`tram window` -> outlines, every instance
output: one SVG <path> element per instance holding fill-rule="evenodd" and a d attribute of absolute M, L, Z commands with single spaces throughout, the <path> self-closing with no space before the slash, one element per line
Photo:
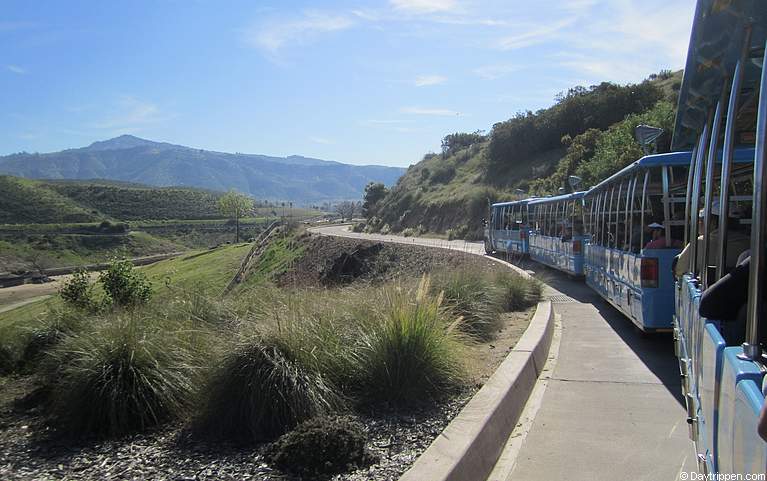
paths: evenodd
<path fill-rule="evenodd" d="M 603 195 L 600 217 L 600 245 L 607 247 L 608 230 L 607 226 L 608 218 L 608 209 L 610 197 L 610 193 L 612 192 L 612 188 L 604 190 Z"/>
<path fill-rule="evenodd" d="M 687 181 L 689 166 L 673 166 L 668 168 L 669 176 L 669 190 L 668 194 L 669 204 L 669 217 L 664 225 L 670 225 L 671 240 L 681 241 L 684 237 L 684 230 L 686 222 L 685 215 L 685 207 L 687 187 Z"/>
<path fill-rule="evenodd" d="M 644 227 L 652 223 L 664 223 L 663 206 L 663 189 L 662 184 L 661 171 L 659 167 L 649 168 L 649 178 L 645 194 L 645 214 Z"/>
<path fill-rule="evenodd" d="M 572 234 L 575 236 L 582 236 L 584 233 L 584 207 L 581 200 L 574 200 L 572 204 Z"/>
<path fill-rule="evenodd" d="M 638 254 L 649 239 L 646 231 L 646 227 L 643 223 L 642 218 L 642 199 L 644 186 L 645 172 L 641 171 L 634 176 L 635 185 L 633 190 L 632 203 L 630 211 L 631 233 L 630 248 L 633 253 Z"/>
<path fill-rule="evenodd" d="M 592 218 L 592 242 L 596 245 L 601 245 L 600 225 L 601 213 L 601 200 L 604 193 L 600 192 L 595 196 L 594 203 Z"/>
<path fill-rule="evenodd" d="M 615 230 L 614 247 L 623 250 L 627 248 L 624 244 L 626 226 L 625 222 L 626 200 L 626 196 L 628 189 L 628 179 L 621 181 L 618 191 L 615 208 L 613 213 L 615 225 Z"/>

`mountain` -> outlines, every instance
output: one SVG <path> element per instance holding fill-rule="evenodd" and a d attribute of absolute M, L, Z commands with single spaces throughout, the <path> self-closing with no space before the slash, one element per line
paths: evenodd
<path fill-rule="evenodd" d="M 304 204 L 362 198 L 365 185 L 372 181 L 392 185 L 405 172 L 402 168 L 373 165 L 359 166 L 299 156 L 279 157 L 250 154 L 216 152 L 143 139 L 128 134 L 111 139 L 96 142 L 86 147 L 44 154 L 23 152 L 0 157 L 0 173 L 35 179 L 105 179 L 139 183 L 154 186 L 187 186 L 223 191 L 233 188 L 263 200 L 286 200 Z"/>

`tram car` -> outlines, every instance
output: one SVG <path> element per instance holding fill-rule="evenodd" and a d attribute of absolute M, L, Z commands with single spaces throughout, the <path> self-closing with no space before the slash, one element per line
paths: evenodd
<path fill-rule="evenodd" d="M 672 262 L 682 248 L 685 219 L 685 202 L 691 152 L 677 152 L 643 157 L 589 190 L 584 197 L 584 220 L 590 241 L 585 248 L 585 276 L 587 284 L 634 323 L 638 329 L 646 332 L 671 331 L 674 305 Z"/>
<path fill-rule="evenodd" d="M 764 403 L 763 380 L 765 370 L 764 341 L 767 333 L 765 305 L 767 275 L 767 173 L 765 143 L 767 132 L 767 96 L 761 95 L 767 87 L 767 73 L 764 69 L 767 19 L 767 2 L 722 2 L 698 0 L 680 98 L 672 148 L 693 148 L 690 167 L 690 180 L 686 204 L 687 217 L 685 238 L 689 244 L 676 269 L 674 339 L 686 403 L 691 436 L 697 452 L 699 471 L 722 476 L 764 473 L 767 466 L 767 444 L 759 436 L 757 428 Z"/>
<path fill-rule="evenodd" d="M 525 257 L 529 254 L 529 226 L 527 205 L 532 199 L 517 200 L 519 201 L 496 203 L 491 205 L 491 212 L 490 219 L 485 228 L 485 250 L 488 254 L 495 252 Z"/>
<path fill-rule="evenodd" d="M 529 243 L 530 259 L 555 268 L 574 276 L 583 277 L 584 259 L 584 243 L 586 239 L 583 227 L 582 202 L 584 191 L 559 196 L 530 200 L 527 204 L 529 218 L 533 227 L 529 234 Z"/>

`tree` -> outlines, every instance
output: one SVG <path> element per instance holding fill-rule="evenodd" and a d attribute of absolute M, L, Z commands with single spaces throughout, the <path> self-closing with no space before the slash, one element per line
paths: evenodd
<path fill-rule="evenodd" d="M 336 211 L 341 217 L 341 221 L 352 219 L 360 207 L 360 202 L 344 201 L 336 204 Z"/>
<path fill-rule="evenodd" d="M 236 191 L 232 188 L 218 200 L 218 208 L 221 214 L 226 216 L 235 221 L 236 225 L 235 243 L 239 242 L 239 219 L 244 216 L 253 209 L 253 200 L 249 197 Z"/>
<path fill-rule="evenodd" d="M 374 210 L 377 203 L 385 197 L 389 192 L 385 185 L 383 183 L 369 182 L 365 188 L 364 193 L 364 201 L 362 205 L 362 212 L 365 217 L 370 217 Z"/>
<path fill-rule="evenodd" d="M 135 270 L 131 261 L 126 259 L 112 261 L 108 268 L 100 273 L 99 278 L 108 301 L 115 305 L 122 307 L 131 307 L 142 304 L 146 304 L 150 300 L 152 293 L 152 286 L 143 273 Z"/>

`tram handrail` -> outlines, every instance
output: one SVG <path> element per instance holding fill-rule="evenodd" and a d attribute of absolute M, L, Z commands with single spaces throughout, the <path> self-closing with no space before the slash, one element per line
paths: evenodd
<path fill-rule="evenodd" d="M 759 344 L 759 322 L 764 313 L 764 306 L 761 301 L 767 287 L 767 261 L 764 257 L 764 246 L 767 241 L 767 192 L 763 189 L 767 188 L 767 145 L 767 97 L 766 93 L 767 85 L 767 68 L 761 68 L 760 91 L 757 114 L 756 139 L 756 149 L 754 171 L 752 218 L 756 224 L 756 228 L 751 231 L 751 266 L 749 274 L 749 285 L 748 308 L 746 327 L 746 341 L 743 345 L 744 354 L 750 359 L 755 360 L 761 358 L 761 348 Z M 767 61 L 767 41 L 763 58 L 763 62 Z"/>
<path fill-rule="evenodd" d="M 719 260 L 716 271 L 716 280 L 723 278 L 726 261 L 729 215 L 729 182 L 731 174 L 735 147 L 735 133 L 737 109 L 740 98 L 740 91 L 743 79 L 743 73 L 751 41 L 752 26 L 748 26 L 745 33 L 745 37 L 740 57 L 735 67 L 729 99 L 723 145 L 723 154 L 720 187 L 720 232 L 717 250 Z"/>

